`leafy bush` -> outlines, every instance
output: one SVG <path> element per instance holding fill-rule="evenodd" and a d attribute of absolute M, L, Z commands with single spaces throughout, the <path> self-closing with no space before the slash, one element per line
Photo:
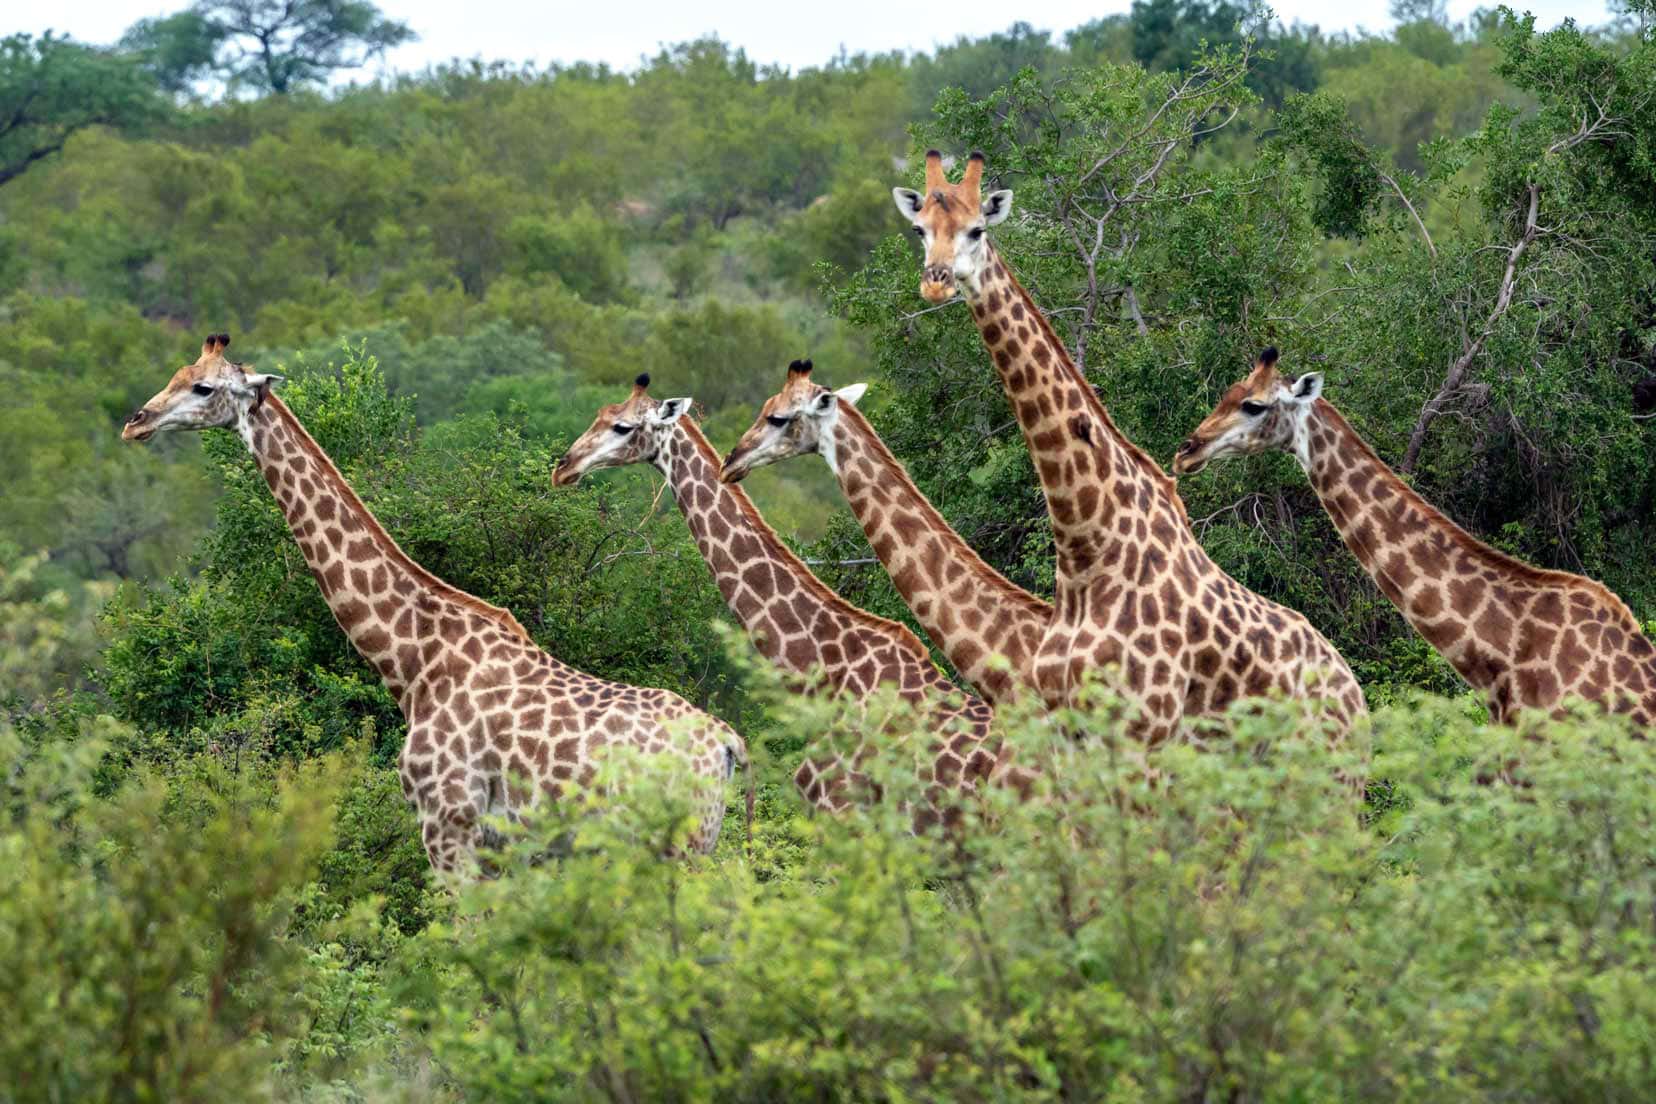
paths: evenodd
<path fill-rule="evenodd" d="M 293 910 L 331 837 L 331 810 L 341 782 L 337 764 L 316 761 L 294 772 L 274 793 L 248 777 L 209 766 L 182 810 L 165 780 L 152 776 L 137 780 L 107 801 L 88 800 L 89 777 L 99 742 L 27 748 L 10 728 L 0 728 L 0 776 L 6 817 L 0 827 L 0 995 L 9 1010 L 7 1030 L 0 1037 L 0 1097 L 9 1100 L 249 1099 L 267 1080 L 267 1067 L 287 1041 L 305 1030 L 299 1006 L 309 967 L 289 928 Z"/>
<path fill-rule="evenodd" d="M 589 205 L 582 205 L 559 215 L 544 217 L 521 216 L 510 223 L 506 234 L 517 254 L 516 265 L 521 274 L 551 273 L 583 298 L 595 302 L 621 301 L 628 297 L 627 268 L 620 232 L 615 225 L 604 221 Z"/>
<path fill-rule="evenodd" d="M 764 821 L 753 863 L 663 864 L 627 841 L 672 810 L 635 796 L 623 821 L 582 821 L 573 850 L 534 866 L 543 832 L 517 845 L 510 877 L 462 893 L 454 924 L 430 927 L 411 944 L 400 983 L 435 1059 L 466 1096 L 544 1099 L 1015 1099 L 1019 1100 L 1638 1099 L 1648 1086 L 1656 1006 L 1647 978 L 1656 965 L 1653 749 L 1613 722 L 1585 719 L 1519 731 L 1490 728 L 1432 700 L 1379 714 L 1372 774 L 1385 805 L 1363 816 L 1334 777 L 1327 749 L 1292 703 L 1233 717 L 1218 751 L 1168 750 L 1155 783 L 1099 714 L 1025 719 L 1012 730 L 1021 754 L 1044 769 L 1036 800 L 1021 805 L 1004 792 L 969 806 L 961 835 L 912 837 L 895 802 L 836 821 Z M 896 793 L 912 792 L 912 770 L 899 752 L 873 768 Z M 1483 785 L 1478 777 L 1505 768 L 1524 785 Z M 773 845 L 808 840 L 779 868 Z M 827 723 L 805 703 L 796 703 L 796 724 Z M 1074 744 L 1062 730 L 1092 729 L 1090 741 Z"/>

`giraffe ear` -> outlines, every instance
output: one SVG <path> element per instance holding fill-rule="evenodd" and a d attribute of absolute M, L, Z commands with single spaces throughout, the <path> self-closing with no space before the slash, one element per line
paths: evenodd
<path fill-rule="evenodd" d="M 286 381 L 286 377 L 282 375 L 273 373 L 258 373 L 248 372 L 243 374 L 246 385 L 262 397 L 268 395 L 272 386 Z"/>
<path fill-rule="evenodd" d="M 667 425 L 673 423 L 690 410 L 693 400 L 689 397 L 681 397 L 661 401 L 648 416 L 650 421 L 660 425 Z"/>
<path fill-rule="evenodd" d="M 254 398 L 253 407 L 256 411 L 269 395 L 272 387 L 276 383 L 285 382 L 286 377 L 272 373 L 267 374 L 247 372 L 243 374 L 246 385 L 252 392 Z"/>
<path fill-rule="evenodd" d="M 1321 372 L 1311 372 L 1300 376 L 1291 386 L 1291 392 L 1295 402 L 1308 403 L 1314 401 L 1322 394 L 1323 376 Z"/>
<path fill-rule="evenodd" d="M 842 402 L 855 406 L 866 392 L 868 384 L 864 383 L 857 383 L 839 389 L 833 393 Z"/>
<path fill-rule="evenodd" d="M 918 217 L 924 200 L 921 194 L 911 189 L 900 187 L 894 187 L 892 193 L 897 207 L 904 216 L 911 220 Z"/>
<path fill-rule="evenodd" d="M 992 226 L 1004 221 L 1008 216 L 1012 207 L 1013 193 L 1011 189 L 1002 189 L 991 193 L 983 200 L 981 209 L 987 225 Z"/>

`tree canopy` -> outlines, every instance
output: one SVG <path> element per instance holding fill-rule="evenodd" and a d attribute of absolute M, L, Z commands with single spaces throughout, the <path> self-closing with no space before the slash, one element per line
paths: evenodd
<path fill-rule="evenodd" d="M 155 87 L 130 57 L 108 50 L 91 47 L 48 33 L 37 37 L 19 33 L 0 39 L 0 185 L 6 184 L 40 161 L 60 152 L 73 135 L 89 126 L 133 127 L 154 120 L 162 106 Z"/>
<path fill-rule="evenodd" d="M 163 87 L 176 92 L 207 76 L 218 77 L 233 89 L 281 95 L 309 85 L 325 83 L 337 71 L 355 68 L 416 37 L 406 24 L 387 18 L 369 0 L 199 0 L 191 7 L 174 15 L 139 21 L 126 35 L 122 44 L 142 57 Z"/>

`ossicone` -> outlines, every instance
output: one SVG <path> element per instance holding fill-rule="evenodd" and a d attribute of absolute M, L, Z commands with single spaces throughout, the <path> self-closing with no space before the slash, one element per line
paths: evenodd
<path fill-rule="evenodd" d="M 1268 346 L 1259 354 L 1257 362 L 1260 366 L 1267 367 L 1271 367 L 1275 365 L 1279 358 L 1279 354 L 1278 349 L 1274 346 Z"/>
<path fill-rule="evenodd" d="M 651 382 L 651 378 L 648 372 L 644 372 L 639 374 L 635 379 L 634 384 L 635 388 L 641 391 L 647 390 Z"/>
<path fill-rule="evenodd" d="M 790 376 L 808 376 L 811 372 L 813 368 L 813 362 L 809 359 L 796 359 L 789 364 L 788 372 Z"/>

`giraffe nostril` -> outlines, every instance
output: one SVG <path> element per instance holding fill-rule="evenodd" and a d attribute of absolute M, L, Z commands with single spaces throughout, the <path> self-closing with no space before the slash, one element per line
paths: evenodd
<path fill-rule="evenodd" d="M 148 417 L 148 411 L 142 408 L 139 408 L 131 414 L 127 420 L 127 424 L 131 425 L 140 423 Z"/>

